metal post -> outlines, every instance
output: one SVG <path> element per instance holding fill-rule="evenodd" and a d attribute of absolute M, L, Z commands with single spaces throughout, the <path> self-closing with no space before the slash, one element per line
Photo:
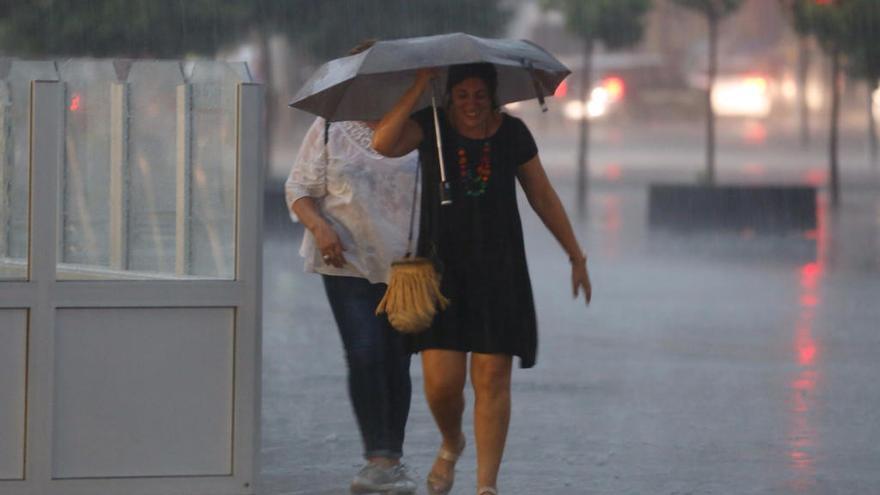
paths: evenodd
<path fill-rule="evenodd" d="M 55 309 L 53 299 L 56 278 L 58 217 L 58 182 L 63 153 L 62 135 L 64 106 L 63 97 L 63 84 L 55 81 L 34 81 L 31 86 L 30 129 L 30 206 L 29 279 L 37 289 L 35 301 L 30 310 L 28 342 L 28 388 L 26 468 L 25 479 L 36 482 L 33 493 L 46 493 L 45 486 L 38 485 L 51 479 L 52 440 Z"/>
<path fill-rule="evenodd" d="M 110 222 L 109 234 L 110 238 L 110 267 L 120 270 L 127 270 L 129 265 L 128 253 L 129 209 L 129 180 L 130 176 L 129 161 L 129 98 L 130 88 L 127 83 L 112 83 L 111 88 L 111 132 L 110 155 Z"/>
<path fill-rule="evenodd" d="M 588 220 L 588 214 L 589 160 L 590 124 L 588 110 L 593 84 L 593 63 L 594 41 L 592 34 L 585 39 L 583 58 L 584 62 L 581 75 L 580 100 L 583 106 L 580 120 L 576 188 L 576 201 L 579 220 Z"/>
<path fill-rule="evenodd" d="M 177 147 L 176 160 L 177 164 L 176 173 L 176 246 L 175 269 L 177 275 L 186 275 L 191 273 L 192 253 L 191 245 L 192 187 L 192 84 L 182 84 L 177 87 Z"/>
<path fill-rule="evenodd" d="M 265 166 L 263 152 L 265 144 L 262 138 L 265 127 L 262 114 L 264 102 L 263 88 L 259 84 L 243 83 L 238 86 L 237 150 L 236 163 L 237 185 L 236 224 L 236 278 L 242 285 L 244 297 L 236 313 L 236 329 L 251 329 L 250 333 L 236 331 L 235 374 L 235 408 L 234 416 L 237 420 L 234 442 L 235 476 L 247 493 L 256 493 L 255 481 L 259 470 L 258 463 L 260 439 L 260 418 L 258 405 L 260 401 L 261 300 L 262 248 L 262 209 Z"/>
<path fill-rule="evenodd" d="M 58 203 L 59 212 L 57 226 L 57 261 L 64 262 L 66 257 L 66 249 L 69 244 L 67 237 L 68 227 L 68 215 L 64 214 L 72 209 L 71 201 L 69 192 L 70 188 L 71 176 L 68 165 L 66 143 L 67 122 L 68 114 L 66 110 L 69 97 L 66 83 L 62 82 L 61 85 L 62 89 L 61 138 L 62 145 L 61 150 L 62 155 L 61 160 L 62 167 L 58 170 L 59 178 L 59 205 Z"/>

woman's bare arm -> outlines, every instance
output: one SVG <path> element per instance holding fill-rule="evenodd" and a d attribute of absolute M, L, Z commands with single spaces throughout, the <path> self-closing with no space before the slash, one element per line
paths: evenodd
<path fill-rule="evenodd" d="M 557 194 L 548 179 L 537 155 L 519 168 L 517 175 L 519 181 L 531 206 L 548 229 L 559 242 L 569 257 L 572 267 L 572 285 L 573 295 L 577 297 L 579 289 L 583 289 L 585 300 L 589 304 L 592 293 L 592 289 L 586 265 L 586 256 L 583 252 L 577 240 L 568 217 Z"/>
<path fill-rule="evenodd" d="M 424 137 L 420 127 L 413 121 L 409 117 L 413 110 L 416 103 L 434 76 L 435 71 L 429 70 L 420 70 L 417 74 L 416 80 L 390 111 L 383 117 L 374 131 L 372 146 L 377 152 L 385 156 L 393 157 L 402 156 L 416 149 Z"/>

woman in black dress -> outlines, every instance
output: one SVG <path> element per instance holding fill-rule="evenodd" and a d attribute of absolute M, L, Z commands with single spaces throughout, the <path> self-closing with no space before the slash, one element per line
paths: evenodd
<path fill-rule="evenodd" d="M 478 495 L 494 494 L 510 417 L 510 380 L 513 356 L 518 356 L 522 368 L 534 366 L 537 346 L 536 320 L 514 183 L 518 180 L 530 204 L 566 252 L 572 264 L 572 288 L 575 298 L 581 289 L 588 304 L 592 293 L 585 258 L 559 199 L 543 170 L 532 135 L 522 121 L 499 111 L 496 101 L 497 74 L 492 64 L 453 65 L 448 72 L 446 108 L 439 111 L 440 126 L 453 204 L 440 207 L 439 188 L 440 180 L 432 112 L 430 108 L 412 114 L 413 107 L 434 76 L 434 70 L 421 70 L 412 86 L 382 120 L 374 133 L 373 148 L 387 156 L 400 156 L 419 148 L 422 172 L 422 204 L 418 255 L 434 259 L 442 275 L 441 291 L 452 300 L 449 308 L 438 314 L 429 330 L 410 338 L 410 349 L 422 354 L 425 395 L 444 440 L 427 480 L 429 494 L 448 494 L 454 480 L 454 464 L 465 445 L 462 423 L 468 352 L 475 397 L 474 423 L 477 448 L 477 469 Z"/>

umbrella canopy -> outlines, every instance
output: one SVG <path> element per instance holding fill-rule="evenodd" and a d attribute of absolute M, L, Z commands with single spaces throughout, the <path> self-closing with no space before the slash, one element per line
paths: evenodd
<path fill-rule="evenodd" d="M 304 85 L 290 102 L 290 106 L 321 116 L 330 121 L 355 120 L 378 120 L 393 106 L 413 82 L 417 69 L 436 67 L 440 69 L 439 82 L 445 87 L 446 71 L 442 69 L 451 65 L 484 62 L 494 64 L 498 74 L 498 103 L 502 104 L 552 95 L 558 85 L 570 72 L 562 63 L 536 44 L 523 40 L 482 38 L 462 33 L 447 34 L 376 42 L 370 49 L 358 54 L 332 60 L 321 66 Z M 431 105 L 431 94 L 423 94 L 415 110 Z"/>

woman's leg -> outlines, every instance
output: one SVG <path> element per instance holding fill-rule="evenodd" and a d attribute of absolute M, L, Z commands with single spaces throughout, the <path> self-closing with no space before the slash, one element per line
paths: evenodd
<path fill-rule="evenodd" d="M 508 355 L 471 353 L 471 380 L 475 395 L 474 424 L 477 453 L 477 487 L 495 487 L 506 441 L 510 416 L 511 404 L 510 386 L 511 380 L 512 357 Z"/>
<path fill-rule="evenodd" d="M 343 341 L 348 369 L 349 394 L 364 444 L 365 456 L 368 460 L 385 465 L 394 464 L 402 454 L 402 433 L 409 407 L 408 357 L 403 358 L 399 355 L 402 348 L 392 348 L 388 332 L 392 332 L 385 318 L 375 316 L 374 311 L 382 294 L 382 286 L 371 284 L 365 279 L 350 277 L 323 276 L 326 292 Z"/>
<path fill-rule="evenodd" d="M 412 391 L 410 372 L 411 355 L 405 348 L 403 336 L 387 322 L 387 318 L 383 316 L 382 319 L 384 323 L 387 342 L 388 360 L 387 378 L 388 382 L 389 397 L 390 423 L 389 430 L 391 450 L 402 455 L 406 424 L 410 408 Z"/>
<path fill-rule="evenodd" d="M 426 399 L 442 436 L 442 448 L 450 452 L 458 452 L 462 435 L 462 417 L 465 405 L 463 390 L 466 378 L 467 367 L 466 352 L 437 349 L 422 350 L 422 361 Z M 450 479 L 454 470 L 454 463 L 438 458 L 431 471 L 443 479 Z"/>

